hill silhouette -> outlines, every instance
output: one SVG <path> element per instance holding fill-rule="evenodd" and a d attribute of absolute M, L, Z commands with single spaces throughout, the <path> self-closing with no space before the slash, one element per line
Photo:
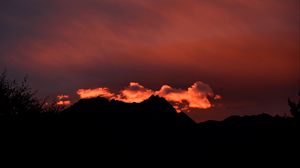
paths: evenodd
<path fill-rule="evenodd" d="M 76 130 L 88 127 L 89 131 L 102 132 L 105 138 L 110 138 L 105 143 L 111 146 L 111 150 L 117 148 L 115 153 L 122 153 L 123 157 L 136 158 L 150 158 L 154 156 L 162 158 L 167 157 L 165 156 L 172 158 L 171 155 L 178 155 L 177 149 L 183 152 L 186 147 L 177 145 L 181 140 L 181 143 L 185 142 L 191 136 L 190 131 L 194 129 L 197 124 L 184 113 L 177 113 L 175 109 L 163 98 L 156 96 L 151 96 L 150 98 L 140 103 L 125 103 L 120 101 L 112 100 L 110 101 L 104 98 L 99 97 L 91 99 L 83 99 L 61 112 L 61 120 L 65 123 L 72 123 L 73 127 L 71 130 L 76 126 Z M 95 137 L 92 138 L 98 139 L 99 134 Z M 86 134 L 85 129 L 82 134 Z M 93 137 L 95 133 L 91 133 Z"/>
<path fill-rule="evenodd" d="M 126 103 L 114 100 L 110 100 L 100 97 L 89 99 L 82 99 L 68 108 L 59 113 L 41 113 L 39 117 L 8 120 L 2 120 L 1 125 L 1 131 L 7 138 L 3 140 L 8 144 L 14 144 L 9 150 L 13 148 L 24 151 L 29 150 L 37 150 L 36 153 L 55 152 L 59 151 L 58 155 L 65 155 L 72 156 L 77 158 L 86 156 L 93 157 L 101 155 L 101 159 L 107 158 L 136 160 L 134 159 L 161 159 L 165 160 L 184 159 L 199 160 L 215 158 L 235 157 L 239 157 L 256 160 L 268 157 L 273 158 L 287 159 L 293 155 L 291 153 L 299 151 L 298 126 L 293 118 L 277 116 L 273 117 L 267 114 L 263 114 L 255 116 L 232 116 L 222 121 L 209 121 L 197 124 L 184 113 L 177 113 L 175 109 L 163 98 L 156 96 L 151 96 L 150 98 L 140 103 Z M 32 147 L 39 147 L 35 149 Z"/>
<path fill-rule="evenodd" d="M 140 103 L 127 103 L 100 97 L 89 99 L 83 99 L 63 110 L 55 106 L 51 106 L 45 109 L 37 99 L 33 98 L 33 93 L 26 84 L 18 85 L 6 80 L 4 75 L 0 75 L 0 135 L 1 154 L 12 158 L 32 156 L 35 160 L 44 159 L 50 162 L 58 158 L 70 157 L 72 161 L 79 159 L 105 160 L 109 159 L 120 160 L 208 160 L 231 159 L 250 162 L 257 161 L 284 161 L 289 162 L 297 160 L 299 149 L 299 125 L 298 121 L 299 105 L 289 100 L 293 117 L 271 116 L 267 114 L 263 114 L 252 116 L 232 116 L 222 121 L 208 121 L 200 123 L 196 123 L 183 112 L 177 113 L 171 104 L 163 98 L 156 96 L 152 96 Z"/>
<path fill-rule="evenodd" d="M 136 126 L 145 127 L 151 127 L 151 129 L 155 127 L 163 128 L 172 127 L 185 127 L 195 125 L 194 121 L 188 117 L 185 113 L 177 113 L 171 104 L 170 104 L 163 98 L 153 95 L 146 100 L 140 103 L 125 103 L 120 101 L 114 100 L 109 101 L 105 98 L 99 97 L 91 99 L 83 99 L 73 105 L 62 112 L 61 115 L 69 119 L 73 118 L 77 119 L 79 117 L 82 119 L 88 119 L 95 118 L 100 123 L 106 125 L 112 125 L 114 126 L 121 125 L 124 127 Z"/>

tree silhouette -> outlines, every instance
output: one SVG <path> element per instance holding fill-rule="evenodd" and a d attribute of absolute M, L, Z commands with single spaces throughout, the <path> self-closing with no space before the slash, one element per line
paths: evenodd
<path fill-rule="evenodd" d="M 46 103 L 46 101 L 41 101 L 35 96 L 36 92 L 31 89 L 28 84 L 26 76 L 21 83 L 16 82 L 18 81 L 12 80 L 12 81 L 7 78 L 6 71 L 5 71 L 0 74 L 0 108 L 1 106 L 0 115 L 1 118 L 12 119 L 28 117 L 32 117 L 34 116 L 39 117 L 41 113 L 46 112 L 57 112 L 63 109 L 54 103 Z"/>
<path fill-rule="evenodd" d="M 0 99 L 1 111 L 0 116 L 5 117 L 13 118 L 17 116 L 30 115 L 36 114 L 41 112 L 42 111 L 42 107 L 41 103 L 39 103 L 38 99 L 34 96 L 35 94 L 28 85 L 27 83 L 27 79 L 25 77 L 24 79 L 21 83 L 17 83 L 15 80 L 11 81 L 7 78 L 6 72 L 3 72 L 0 76 Z"/>
<path fill-rule="evenodd" d="M 297 105 L 297 103 L 290 100 L 290 98 L 288 99 L 288 103 L 290 107 L 290 111 L 292 116 L 298 121 L 299 121 L 300 117 L 300 89 L 298 94 L 299 98 L 299 101 Z"/>

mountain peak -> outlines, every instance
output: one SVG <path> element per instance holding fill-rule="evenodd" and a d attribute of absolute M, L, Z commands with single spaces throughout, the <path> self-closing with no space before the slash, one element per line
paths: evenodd
<path fill-rule="evenodd" d="M 157 124 L 162 123 L 165 125 L 182 123 L 186 124 L 187 119 L 185 118 L 188 116 L 179 115 L 170 103 L 165 99 L 156 95 L 152 95 L 147 99 L 140 103 L 128 103 L 120 101 L 114 100 L 109 100 L 105 98 L 101 97 L 80 100 L 76 103 L 70 107 L 63 111 L 63 113 L 68 113 L 69 115 L 73 115 L 84 116 L 96 119 L 98 118 L 102 121 L 107 119 L 117 121 L 122 123 L 124 122 L 128 123 L 129 122 L 133 123 L 137 122 L 141 122 Z M 189 120 L 194 123 L 191 119 Z"/>
<path fill-rule="evenodd" d="M 147 99 L 142 102 L 143 103 L 151 103 L 149 102 L 154 103 L 162 103 L 169 104 L 169 102 L 164 98 L 157 95 L 152 95 Z"/>

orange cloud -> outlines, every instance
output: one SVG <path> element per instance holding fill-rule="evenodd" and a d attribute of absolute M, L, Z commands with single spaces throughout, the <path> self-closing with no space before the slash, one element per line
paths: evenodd
<path fill-rule="evenodd" d="M 67 106 L 71 104 L 71 101 L 67 100 L 66 101 L 60 100 L 62 101 L 59 101 L 58 100 L 57 105 L 62 106 Z"/>
<path fill-rule="evenodd" d="M 56 97 L 60 100 L 64 99 L 68 99 L 69 97 L 69 95 L 59 95 Z"/>
<path fill-rule="evenodd" d="M 130 82 L 129 86 L 126 88 L 120 91 L 120 94 L 117 95 L 116 99 L 119 100 L 126 102 L 141 102 L 146 99 L 150 97 L 150 96 L 154 94 L 154 92 L 150 89 L 148 89 L 136 82 Z"/>
<path fill-rule="evenodd" d="M 147 99 L 152 95 L 158 95 L 163 97 L 171 103 L 172 103 L 174 107 L 178 112 L 183 111 L 190 111 L 191 108 L 202 109 L 207 109 L 213 106 L 209 99 L 210 98 L 217 100 L 221 99 L 221 95 L 214 95 L 213 91 L 209 85 L 199 81 L 196 82 L 185 90 L 181 89 L 175 89 L 168 85 L 163 85 L 158 91 L 154 91 L 150 89 L 146 88 L 140 84 L 136 82 L 130 82 L 128 87 L 123 89 L 117 94 L 112 93 L 108 88 L 104 87 L 93 89 L 78 89 L 77 94 L 82 98 L 90 98 L 100 96 L 105 98 L 118 100 L 126 102 L 141 102 Z"/>
<path fill-rule="evenodd" d="M 58 95 L 57 98 L 58 100 L 56 104 L 60 106 L 67 106 L 71 104 L 71 101 L 67 99 L 71 98 L 70 97 L 69 95 L 65 95 L 61 94 L 63 95 Z"/>
<path fill-rule="evenodd" d="M 207 109 L 211 107 L 212 107 L 212 105 L 209 100 L 210 99 L 207 98 L 215 96 L 210 86 L 202 82 L 198 81 L 199 82 L 196 82 L 190 87 L 186 90 L 179 89 L 175 89 L 170 86 L 166 85 L 162 86 L 160 90 L 155 93 L 155 94 L 160 96 L 166 98 L 168 101 L 173 102 L 178 105 L 176 106 L 178 110 L 182 110 L 189 111 L 190 108 Z M 179 105 L 177 104 L 181 104 L 181 108 Z M 186 102 L 185 104 L 183 103 Z"/>
<path fill-rule="evenodd" d="M 215 95 L 214 100 L 221 100 L 222 98 L 222 96 L 220 95 Z"/>
<path fill-rule="evenodd" d="M 99 87 L 101 88 L 91 89 L 79 89 L 77 92 L 77 93 L 80 97 L 82 99 L 91 98 L 101 96 L 99 97 L 104 97 L 109 99 L 115 97 L 110 91 L 107 87 Z"/>

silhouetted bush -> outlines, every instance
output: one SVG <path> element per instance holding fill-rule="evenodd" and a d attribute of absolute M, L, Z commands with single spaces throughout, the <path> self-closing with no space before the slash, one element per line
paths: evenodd
<path fill-rule="evenodd" d="M 34 116 L 39 117 L 41 113 L 47 112 L 52 113 L 59 112 L 63 108 L 56 105 L 55 102 L 49 104 L 45 101 L 41 101 L 35 96 L 36 92 L 32 91 L 27 82 L 27 78 L 24 78 L 22 82 L 18 83 L 17 81 L 8 79 L 5 71 L 0 74 L 0 106 L 1 108 L 0 113 L 0 118 L 13 119 L 28 117 L 32 117 Z"/>
<path fill-rule="evenodd" d="M 290 107 L 290 111 L 292 116 L 298 121 L 300 120 L 300 91 L 299 91 L 298 95 L 299 97 L 299 101 L 297 105 L 297 103 L 292 101 L 289 99 L 288 98 L 288 103 Z"/>

